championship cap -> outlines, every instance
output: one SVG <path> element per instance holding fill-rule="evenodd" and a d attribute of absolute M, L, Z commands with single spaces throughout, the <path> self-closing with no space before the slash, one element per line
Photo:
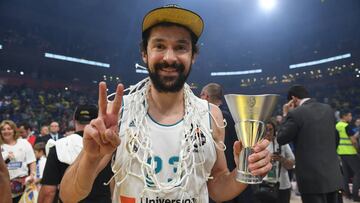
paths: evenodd
<path fill-rule="evenodd" d="M 197 38 L 201 36 L 204 27 L 204 23 L 202 19 L 199 15 L 192 11 L 185 9 L 182 8 L 174 4 L 170 4 L 163 7 L 157 8 L 153 10 L 152 10 L 146 14 L 143 20 L 142 27 L 142 32 L 143 32 L 155 25 L 161 23 L 166 22 L 178 24 L 188 28 L 189 29 L 194 33 Z"/>

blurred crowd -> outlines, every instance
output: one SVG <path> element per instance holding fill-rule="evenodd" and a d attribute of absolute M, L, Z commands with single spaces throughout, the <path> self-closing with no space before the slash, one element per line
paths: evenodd
<path fill-rule="evenodd" d="M 18 124 L 24 122 L 29 124 L 35 132 L 39 132 L 41 126 L 45 125 L 49 125 L 51 121 L 59 121 L 61 132 L 64 133 L 71 126 L 72 114 L 76 106 L 80 104 L 91 103 L 95 103 L 96 95 L 89 92 L 68 91 L 63 89 L 46 89 L 38 90 L 22 86 L 16 86 L 0 85 L 0 120 L 11 120 Z"/>
<path fill-rule="evenodd" d="M 23 86 L 18 86 L 0 85 L 0 121 L 8 119 L 12 120 L 16 123 L 27 122 L 32 127 L 34 131 L 39 132 L 42 125 L 49 125 L 51 121 L 58 121 L 60 125 L 61 131 L 63 134 L 67 128 L 71 127 L 72 113 L 77 105 L 88 103 L 96 103 L 96 92 L 88 92 L 59 89 L 43 89 L 39 90 Z M 351 109 L 354 117 L 359 117 L 360 115 L 360 89 L 354 87 L 346 89 L 338 89 L 340 88 L 326 86 L 324 87 L 309 88 L 314 98 L 321 102 L 331 105 L 336 113 L 339 120 L 338 110 L 343 109 Z M 281 110 L 280 105 L 276 112 L 280 112 Z M 284 103 L 284 101 L 280 101 L 279 103 Z"/>

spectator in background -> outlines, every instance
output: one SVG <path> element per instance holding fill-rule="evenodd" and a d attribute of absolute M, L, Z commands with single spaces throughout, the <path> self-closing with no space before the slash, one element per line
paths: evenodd
<path fill-rule="evenodd" d="M 37 160 L 36 163 L 36 183 L 40 183 L 40 182 L 42 178 L 46 162 L 45 149 L 45 143 L 41 142 L 36 144 L 35 144 L 34 148 L 35 156 Z"/>
<path fill-rule="evenodd" d="M 349 198 L 351 198 L 350 192 L 348 184 L 350 179 L 350 174 L 354 174 L 352 181 L 353 185 L 352 190 L 352 199 L 355 201 L 360 202 L 360 198 L 358 194 L 358 191 L 360 187 L 360 159 L 357 154 L 358 152 L 358 146 L 357 139 L 354 133 L 349 124 L 352 120 L 352 113 L 348 110 L 344 110 L 340 112 L 340 121 L 336 125 L 336 130 L 338 131 L 340 139 L 339 144 L 337 148 L 337 153 L 341 158 L 345 188 L 345 195 Z"/>
<path fill-rule="evenodd" d="M 0 195 L 0 202 L 3 203 L 9 203 L 12 201 L 11 198 L 10 182 L 8 168 L 7 170 L 7 166 L 4 161 L 2 156 L 0 156 Z M 2 148 L 0 151 L 2 152 Z"/>
<path fill-rule="evenodd" d="M 280 182 L 278 196 L 276 200 L 272 200 L 257 198 L 257 202 L 266 203 L 290 203 L 291 191 L 291 183 L 289 177 L 288 171 L 294 167 L 295 162 L 295 158 L 293 153 L 288 143 L 280 146 L 277 142 L 275 138 L 276 138 L 276 123 L 270 121 L 266 123 L 266 132 L 265 137 L 271 141 L 271 142 L 267 149 L 270 151 L 273 168 L 263 180 L 273 183 Z"/>
<path fill-rule="evenodd" d="M 53 139 L 54 141 L 58 141 L 57 140 L 62 138 L 64 136 L 60 134 L 59 133 L 59 129 L 60 131 L 59 124 L 59 123 L 55 121 L 54 121 L 52 122 L 51 123 L 49 129 L 50 133 L 47 135 L 43 137 L 39 137 L 38 141 L 36 143 L 40 142 L 44 142 L 45 144 L 50 140 L 48 139 Z"/>
<path fill-rule="evenodd" d="M 220 84 L 214 83 L 210 83 L 203 87 L 199 98 L 206 100 L 211 103 L 219 107 L 222 112 L 223 116 L 226 121 L 225 136 L 225 143 L 226 147 L 225 154 L 228 167 L 231 172 L 236 166 L 234 158 L 233 149 L 234 142 L 238 140 L 237 135 L 235 129 L 235 123 L 225 103 L 224 105 L 222 100 L 223 96 L 223 90 Z M 249 203 L 253 202 L 252 190 L 251 187 L 247 187 L 241 194 L 232 200 L 225 202 L 245 202 Z"/>
<path fill-rule="evenodd" d="M 281 115 L 276 115 L 276 125 L 279 125 L 277 126 L 281 125 L 281 124 L 283 121 L 283 116 Z"/>
<path fill-rule="evenodd" d="M 92 119 L 96 118 L 98 114 L 98 108 L 94 105 L 81 105 L 76 108 L 74 115 L 74 122 L 76 131 L 75 133 L 57 141 L 54 147 L 51 147 L 48 156 L 42 181 L 41 182 L 42 186 L 39 194 L 38 203 L 46 203 L 57 202 L 58 199 L 57 188 L 67 168 L 75 159 L 82 149 L 82 137 L 84 128 Z M 104 203 L 111 202 L 111 195 L 109 186 L 103 184 L 110 179 L 113 174 L 111 170 L 110 162 L 100 173 L 96 179 L 89 195 L 83 200 L 80 202 L 99 202 Z"/>
<path fill-rule="evenodd" d="M 358 138 L 360 135 L 360 118 L 357 118 L 354 123 L 355 127 L 354 125 L 353 131 Z"/>
<path fill-rule="evenodd" d="M 21 138 L 16 135 L 16 125 L 13 121 L 7 120 L 3 120 L 0 125 L 0 140 L 2 152 L 2 156 L 7 164 L 9 172 L 11 185 L 11 189 L 13 202 L 17 202 L 19 201 L 24 190 L 25 184 L 29 182 L 33 182 L 36 174 L 36 159 L 31 144 L 27 141 Z"/>
<path fill-rule="evenodd" d="M 41 125 L 39 137 L 44 137 L 49 134 L 49 127 L 47 125 L 43 125 L 42 127 Z"/>
<path fill-rule="evenodd" d="M 60 129 L 59 127 L 59 123 L 54 121 L 50 123 L 50 134 L 48 134 L 52 137 L 50 138 L 56 141 L 61 138 L 64 137 L 60 134 L 59 133 Z"/>
<path fill-rule="evenodd" d="M 335 118 L 333 110 L 329 105 L 320 103 L 315 100 L 310 98 L 308 92 L 304 86 L 298 85 L 294 85 L 288 91 L 288 103 L 284 104 L 283 109 L 283 115 L 285 119 L 278 132 L 277 138 L 278 144 L 283 145 L 292 141 L 295 143 L 296 174 L 298 186 L 303 203 L 338 203 L 340 198 L 338 192 L 343 186 L 338 158 L 335 147 L 336 138 L 334 126 L 335 122 Z"/>
<path fill-rule="evenodd" d="M 36 135 L 33 134 L 31 126 L 28 123 L 24 122 L 22 123 L 20 123 L 18 130 L 19 135 L 24 139 L 27 139 L 28 143 L 29 142 L 33 147 L 35 143 L 37 138 Z"/>

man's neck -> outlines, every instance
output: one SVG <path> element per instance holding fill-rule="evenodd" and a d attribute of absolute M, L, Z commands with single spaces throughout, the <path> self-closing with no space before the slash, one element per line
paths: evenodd
<path fill-rule="evenodd" d="M 222 106 L 222 101 L 221 100 L 219 101 L 214 101 L 210 102 L 209 100 L 209 102 L 219 107 L 221 104 Z"/>
<path fill-rule="evenodd" d="M 184 109 L 184 91 L 180 90 L 179 92 L 173 93 L 164 93 L 158 92 L 155 88 L 151 87 L 147 99 L 149 107 L 148 110 L 148 114 L 157 122 L 161 124 L 167 125 L 171 125 L 177 122 L 183 118 L 185 110 Z"/>
<path fill-rule="evenodd" d="M 148 96 L 149 109 L 154 109 L 160 113 L 164 114 L 173 112 L 176 108 L 177 111 L 179 108 L 183 110 L 184 108 L 184 93 L 183 89 L 178 92 L 172 93 L 165 93 L 157 91 L 153 86 L 150 89 Z"/>

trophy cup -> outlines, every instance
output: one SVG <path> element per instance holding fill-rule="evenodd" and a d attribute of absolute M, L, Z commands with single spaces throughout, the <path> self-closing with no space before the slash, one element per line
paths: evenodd
<path fill-rule="evenodd" d="M 248 167 L 248 158 L 252 153 L 252 147 L 263 138 L 266 127 L 265 121 L 271 116 L 274 109 L 276 105 L 279 95 L 272 94 L 258 95 L 249 95 L 229 94 L 224 96 L 228 106 L 235 123 L 235 127 L 238 139 L 242 142 L 243 149 L 240 153 L 236 179 L 237 181 L 249 184 L 257 184 L 262 182 L 262 176 L 254 176 L 249 172 Z"/>

